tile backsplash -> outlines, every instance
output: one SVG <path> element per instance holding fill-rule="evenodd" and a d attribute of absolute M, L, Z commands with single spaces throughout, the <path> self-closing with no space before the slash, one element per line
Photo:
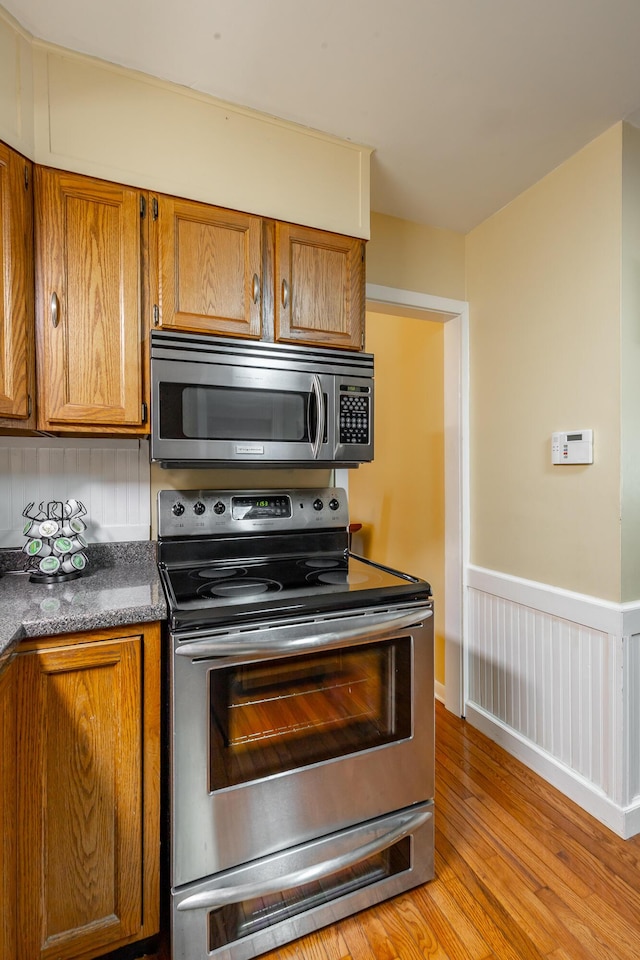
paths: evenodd
<path fill-rule="evenodd" d="M 11 438 L 1 437 L 0 442 L 0 547 L 20 547 L 24 545 L 22 512 L 28 503 L 75 498 L 85 504 L 87 529 L 85 536 L 90 543 L 138 540 L 149 540 L 151 533 L 150 506 L 150 470 L 148 441 L 128 438 L 108 439 Z"/>

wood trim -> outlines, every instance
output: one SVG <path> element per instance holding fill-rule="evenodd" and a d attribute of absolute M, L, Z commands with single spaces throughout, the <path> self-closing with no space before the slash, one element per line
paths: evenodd
<path fill-rule="evenodd" d="M 274 341 L 275 333 L 274 324 L 275 268 L 275 222 L 271 220 L 263 220 L 262 229 L 262 339 L 270 342 Z"/>
<path fill-rule="evenodd" d="M 143 825 L 143 853 L 142 924 L 139 934 L 140 939 L 154 935 L 160 929 L 160 836 L 161 742 L 161 648 L 162 626 L 159 622 L 144 625 L 143 670 Z"/>
<path fill-rule="evenodd" d="M 22 653 L 48 649 L 55 647 L 78 646 L 99 641 L 108 641 L 126 639 L 148 633 L 152 633 L 154 629 L 159 629 L 158 624 L 151 622 L 128 625 L 122 628 L 110 627 L 72 633 L 56 634 L 39 637 L 26 638 L 20 641 L 18 652 Z"/>

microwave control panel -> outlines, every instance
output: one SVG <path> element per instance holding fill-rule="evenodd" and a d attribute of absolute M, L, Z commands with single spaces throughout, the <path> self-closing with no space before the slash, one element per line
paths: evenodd
<path fill-rule="evenodd" d="M 339 402 L 339 444 L 368 444 L 370 440 L 370 433 L 369 429 L 371 413 L 371 400 L 369 387 L 350 385 L 341 387 Z"/>

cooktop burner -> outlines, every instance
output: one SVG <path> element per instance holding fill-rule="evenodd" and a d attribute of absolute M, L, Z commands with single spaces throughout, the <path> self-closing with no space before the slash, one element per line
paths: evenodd
<path fill-rule="evenodd" d="M 330 557 L 315 557 L 302 559 L 295 557 L 248 560 L 241 565 L 218 560 L 193 570 L 173 568 L 170 574 L 175 595 L 178 602 L 200 596 L 210 596 L 233 599 L 239 597 L 283 590 L 309 589 L 310 584 L 347 584 L 356 581 L 356 573 L 349 574 L 349 562 L 344 552 Z M 367 577 L 359 576 L 359 582 L 372 579 L 373 573 L 368 573 Z"/>
<path fill-rule="evenodd" d="M 198 595 L 205 597 L 210 596 L 215 598 L 232 599 L 258 596 L 267 592 L 275 592 L 281 590 L 281 585 L 275 581 L 254 578 L 240 579 L 233 578 L 227 579 L 218 578 L 198 589 Z"/>

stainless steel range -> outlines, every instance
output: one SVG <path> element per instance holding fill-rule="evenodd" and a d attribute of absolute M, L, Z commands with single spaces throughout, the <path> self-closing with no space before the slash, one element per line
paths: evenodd
<path fill-rule="evenodd" d="M 172 960 L 245 960 L 432 878 L 434 765 L 433 613 L 429 583 L 352 555 L 348 549 L 348 505 L 344 490 L 326 488 L 277 491 L 160 491 L 159 496 L 159 565 L 170 609 L 170 882 Z"/>

